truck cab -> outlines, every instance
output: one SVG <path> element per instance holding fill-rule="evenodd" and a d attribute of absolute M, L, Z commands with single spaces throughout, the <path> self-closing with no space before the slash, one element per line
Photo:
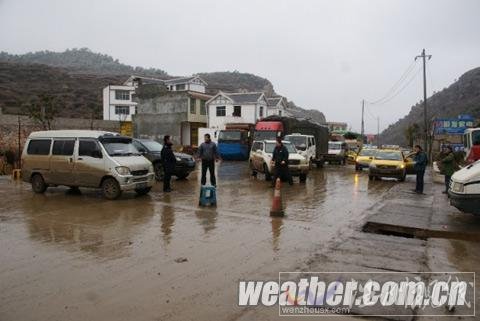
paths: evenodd
<path fill-rule="evenodd" d="M 309 166 L 312 167 L 312 164 L 317 161 L 317 150 L 315 138 L 313 135 L 305 135 L 298 133 L 292 133 L 294 134 L 286 135 L 284 139 L 291 142 L 295 147 L 300 155 L 304 156 L 307 160 L 309 162 Z"/>
<path fill-rule="evenodd" d="M 346 164 L 347 152 L 348 148 L 346 143 L 341 141 L 329 141 L 328 144 L 328 153 L 325 157 L 325 161 L 329 162 L 329 164 L 336 163 L 344 165 Z"/>
<path fill-rule="evenodd" d="M 463 137 L 463 141 L 465 154 L 465 159 L 468 164 L 472 163 L 480 159 L 480 128 L 470 128 L 464 131 Z"/>

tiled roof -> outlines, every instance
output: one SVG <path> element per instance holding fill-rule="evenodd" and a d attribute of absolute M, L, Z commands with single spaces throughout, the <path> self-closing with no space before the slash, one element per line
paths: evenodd
<path fill-rule="evenodd" d="M 269 107 L 273 107 L 277 105 L 280 102 L 281 98 L 282 97 L 276 97 L 274 98 L 267 98 L 267 103 Z"/>

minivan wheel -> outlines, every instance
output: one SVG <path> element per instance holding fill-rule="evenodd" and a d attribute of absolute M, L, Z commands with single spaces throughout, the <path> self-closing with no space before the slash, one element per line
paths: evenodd
<path fill-rule="evenodd" d="M 118 183 L 114 178 L 107 178 L 103 181 L 102 186 L 102 193 L 105 198 L 112 200 L 116 199 L 120 196 L 122 192 Z"/>
<path fill-rule="evenodd" d="M 137 194 L 138 195 L 145 195 L 149 193 L 151 189 L 151 187 L 145 187 L 147 188 L 143 188 L 135 189 L 135 191 Z"/>
<path fill-rule="evenodd" d="M 266 181 L 271 181 L 272 179 L 271 175 L 268 170 L 268 167 L 265 163 L 263 166 L 265 178 Z"/>
<path fill-rule="evenodd" d="M 307 177 L 307 174 L 300 174 L 299 177 L 300 182 L 302 182 L 302 183 L 306 181 Z"/>
<path fill-rule="evenodd" d="M 156 162 L 154 165 L 154 167 L 155 177 L 157 181 L 163 181 L 164 173 L 163 167 L 161 163 L 160 162 Z"/>
<path fill-rule="evenodd" d="M 36 193 L 38 193 L 40 194 L 45 192 L 48 186 L 46 184 L 41 174 L 35 174 L 31 179 L 32 190 Z"/>

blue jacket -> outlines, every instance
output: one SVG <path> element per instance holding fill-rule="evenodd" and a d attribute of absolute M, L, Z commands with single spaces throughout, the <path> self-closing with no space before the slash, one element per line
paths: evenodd
<path fill-rule="evenodd" d="M 414 170 L 418 172 L 425 171 L 427 164 L 428 160 L 426 155 L 425 152 L 421 151 L 417 153 L 416 154 L 414 158 L 415 163 L 414 166 Z"/>

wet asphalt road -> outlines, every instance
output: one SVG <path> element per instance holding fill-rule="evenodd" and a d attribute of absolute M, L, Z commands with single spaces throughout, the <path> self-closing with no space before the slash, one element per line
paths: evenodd
<path fill-rule="evenodd" d="M 250 177 L 247 162 L 223 162 L 218 167 L 217 208 L 198 208 L 199 179 L 197 170 L 186 180 L 173 182 L 174 193 L 164 194 L 158 183 L 149 195 L 141 197 L 126 193 L 118 201 L 106 201 L 94 190 L 82 190 L 82 195 L 71 195 L 66 188 L 50 188 L 45 195 L 34 195 L 26 184 L 0 180 L 0 320 L 241 320 L 245 310 L 237 306 L 238 280 L 276 280 L 279 271 L 294 271 L 316 250 L 359 228 L 366 209 L 382 200 L 382 195 L 398 182 L 389 180 L 369 182 L 366 173 L 356 173 L 352 166 L 327 166 L 323 169 L 313 169 L 306 183 L 282 187 L 286 218 L 270 218 L 269 213 L 274 191 L 260 174 L 257 179 Z"/>

